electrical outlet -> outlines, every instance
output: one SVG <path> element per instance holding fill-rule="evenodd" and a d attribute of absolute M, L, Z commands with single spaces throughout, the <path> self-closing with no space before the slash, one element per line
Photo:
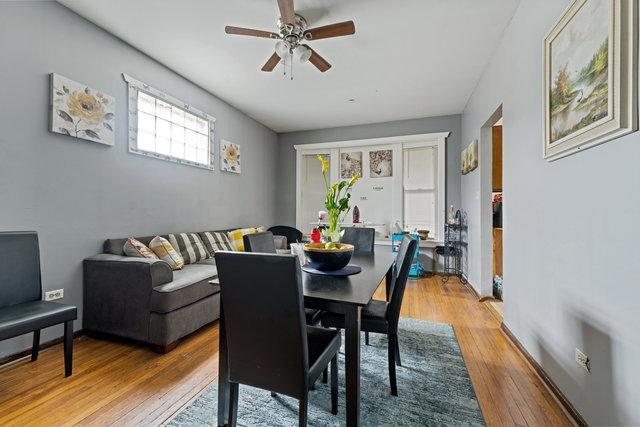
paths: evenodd
<path fill-rule="evenodd" d="M 45 301 L 50 301 L 54 300 L 61 299 L 64 297 L 64 289 L 57 289 L 59 290 L 54 290 L 45 292 Z"/>
<path fill-rule="evenodd" d="M 575 350 L 575 360 L 585 371 L 590 372 L 590 361 L 587 355 L 585 355 L 582 351 L 577 348 Z"/>

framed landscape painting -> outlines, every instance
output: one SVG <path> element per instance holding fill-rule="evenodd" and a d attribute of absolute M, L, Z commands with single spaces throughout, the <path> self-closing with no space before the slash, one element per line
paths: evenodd
<path fill-rule="evenodd" d="M 636 57 L 636 29 L 634 23 L 635 9 L 634 0 L 574 0 L 546 36 L 544 43 L 544 81 L 545 117 L 544 158 L 554 160 L 619 137 L 637 130 Z"/>

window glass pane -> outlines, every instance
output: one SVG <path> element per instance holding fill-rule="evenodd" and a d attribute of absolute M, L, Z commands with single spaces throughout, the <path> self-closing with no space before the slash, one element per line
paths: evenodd
<path fill-rule="evenodd" d="M 202 134 L 207 134 L 208 132 L 208 122 L 200 118 L 197 118 L 197 131 Z"/>
<path fill-rule="evenodd" d="M 188 145 L 195 147 L 197 146 L 198 137 L 197 133 L 191 130 L 187 129 L 185 132 L 185 144 Z"/>
<path fill-rule="evenodd" d="M 197 137 L 197 148 L 203 150 L 208 150 L 208 143 L 209 141 L 207 136 L 198 134 Z"/>
<path fill-rule="evenodd" d="M 197 154 L 195 146 L 193 146 L 185 145 L 185 159 L 191 161 L 197 161 Z"/>
<path fill-rule="evenodd" d="M 174 142 L 173 140 L 171 143 L 171 154 L 173 157 L 180 158 L 180 159 L 184 158 L 184 144 Z"/>
<path fill-rule="evenodd" d="M 155 151 L 155 141 L 154 134 L 143 131 L 139 131 L 137 138 L 137 148 L 146 151 Z"/>
<path fill-rule="evenodd" d="M 139 111 L 143 111 L 155 115 L 155 98 L 152 97 L 142 92 L 138 92 L 138 107 Z"/>
<path fill-rule="evenodd" d="M 188 113 L 185 113 L 185 127 L 189 129 L 196 130 L 197 130 L 197 117 L 192 114 Z"/>
<path fill-rule="evenodd" d="M 207 160 L 208 152 L 207 150 L 198 149 L 197 152 L 197 162 L 203 164 L 207 164 Z"/>
<path fill-rule="evenodd" d="M 160 100 L 156 100 L 156 116 L 162 118 L 166 120 L 171 120 L 172 114 L 172 106 L 169 104 Z"/>
<path fill-rule="evenodd" d="M 156 140 L 156 152 L 161 154 L 170 155 L 171 151 L 170 143 L 170 139 L 158 138 Z"/>
<path fill-rule="evenodd" d="M 185 114 L 184 111 L 174 106 L 173 108 L 172 106 L 172 116 L 171 121 L 176 124 L 183 126 L 184 126 L 184 118 Z"/>
<path fill-rule="evenodd" d="M 174 124 L 172 124 L 171 138 L 173 143 L 174 142 L 184 144 L 184 137 L 185 131 L 184 127 Z"/>
<path fill-rule="evenodd" d="M 156 122 L 156 137 L 159 138 L 170 139 L 171 137 L 171 126 L 170 122 L 167 121 L 157 117 Z"/>
<path fill-rule="evenodd" d="M 155 117 L 149 114 L 140 112 L 138 115 L 138 129 L 146 131 L 150 133 L 155 133 Z"/>

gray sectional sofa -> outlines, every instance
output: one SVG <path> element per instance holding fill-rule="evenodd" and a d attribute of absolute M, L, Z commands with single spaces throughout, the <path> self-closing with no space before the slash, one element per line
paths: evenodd
<path fill-rule="evenodd" d="M 116 335 L 152 344 L 155 351 L 164 353 L 174 348 L 179 339 L 218 319 L 220 314 L 220 286 L 208 282 L 218 277 L 214 257 L 192 264 L 187 264 L 181 270 L 173 271 L 166 262 L 160 260 L 125 256 L 123 248 L 127 238 L 106 239 L 102 254 L 85 259 L 83 264 L 84 284 L 84 305 L 83 330 Z M 276 246 L 286 248 L 286 239 L 276 235 Z M 147 246 L 155 236 L 135 237 Z"/>

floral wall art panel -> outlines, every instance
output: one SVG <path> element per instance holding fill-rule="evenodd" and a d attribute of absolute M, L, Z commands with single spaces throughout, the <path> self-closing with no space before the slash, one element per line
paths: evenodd
<path fill-rule="evenodd" d="M 220 153 L 221 157 L 221 170 L 241 174 L 241 168 L 240 145 L 224 140 L 222 140 Z"/>
<path fill-rule="evenodd" d="M 370 177 L 373 178 L 389 177 L 393 176 L 392 165 L 392 150 L 380 150 L 376 151 L 369 151 Z"/>
<path fill-rule="evenodd" d="M 357 175 L 362 178 L 362 152 L 348 152 L 346 153 L 341 153 L 340 165 L 341 171 L 341 179 L 349 179 Z"/>
<path fill-rule="evenodd" d="M 54 73 L 51 77 L 51 106 L 50 131 L 111 146 L 114 145 L 115 111 L 115 98 L 97 90 Z"/>

